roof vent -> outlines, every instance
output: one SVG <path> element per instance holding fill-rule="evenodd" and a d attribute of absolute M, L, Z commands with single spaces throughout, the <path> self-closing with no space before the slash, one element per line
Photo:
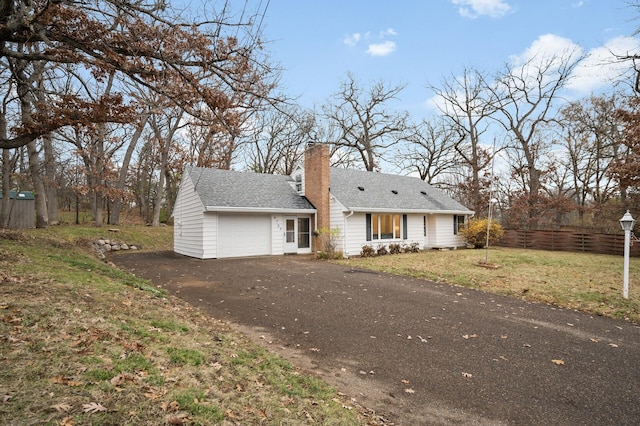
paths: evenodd
<path fill-rule="evenodd" d="M 426 195 L 425 196 L 428 194 L 424 191 L 420 191 L 422 195 Z"/>
<path fill-rule="evenodd" d="M 398 193 L 398 191 L 397 190 L 393 190 L 391 191 L 392 193 L 397 195 Z"/>
<path fill-rule="evenodd" d="M 364 187 L 360 186 L 358 186 L 358 188 L 360 191 L 364 191 L 366 189 Z"/>

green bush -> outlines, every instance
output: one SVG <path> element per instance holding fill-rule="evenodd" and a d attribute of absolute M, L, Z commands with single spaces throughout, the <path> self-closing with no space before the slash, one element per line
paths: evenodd
<path fill-rule="evenodd" d="M 488 218 L 476 219 L 474 218 L 469 220 L 467 226 L 460 231 L 467 238 L 467 243 L 472 245 L 476 248 L 484 248 L 487 241 Z M 492 220 L 489 229 L 489 241 L 490 245 L 499 241 L 504 234 L 504 230 L 500 224 L 493 220 Z"/>

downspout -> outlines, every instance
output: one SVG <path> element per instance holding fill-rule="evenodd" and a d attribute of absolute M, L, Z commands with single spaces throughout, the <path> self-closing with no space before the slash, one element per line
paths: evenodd
<path fill-rule="evenodd" d="M 347 242 L 348 228 L 348 218 L 352 216 L 355 212 L 354 211 L 350 211 L 350 212 L 344 219 L 344 226 L 345 234 L 343 238 L 343 257 L 349 257 L 347 256 L 346 255 Z"/>
<path fill-rule="evenodd" d="M 313 250 L 314 259 L 317 255 L 318 251 L 317 243 L 318 245 L 318 227 L 317 229 L 318 223 L 318 215 L 317 210 L 316 208 L 316 213 L 314 213 L 314 225 L 313 230 L 314 228 L 313 234 L 312 232 L 313 237 L 312 252 Z"/>

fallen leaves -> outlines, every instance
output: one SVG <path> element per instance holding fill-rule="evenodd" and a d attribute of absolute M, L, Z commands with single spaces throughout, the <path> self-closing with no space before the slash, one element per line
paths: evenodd
<path fill-rule="evenodd" d="M 50 408 L 60 413 L 66 413 L 70 411 L 73 407 L 72 405 L 65 403 L 61 403 L 51 406 Z"/>
<path fill-rule="evenodd" d="M 112 378 L 110 381 L 111 385 L 117 386 L 121 385 L 127 382 L 132 382 L 134 381 L 134 377 L 130 374 L 120 373 Z"/>
<path fill-rule="evenodd" d="M 163 403 L 162 401 L 161 407 L 162 411 L 167 412 L 174 412 L 179 410 L 180 409 L 180 405 L 177 401 L 173 401 L 169 402 L 168 401 L 164 401 Z"/>
<path fill-rule="evenodd" d="M 71 387 L 76 387 L 83 386 L 83 383 L 76 381 L 71 378 L 62 376 L 54 376 L 56 377 L 49 378 L 49 383 L 56 384 L 60 384 L 65 385 Z"/>
<path fill-rule="evenodd" d="M 74 421 L 73 417 L 65 417 L 57 424 L 60 426 L 74 426 Z"/>
<path fill-rule="evenodd" d="M 84 404 L 82 406 L 83 412 L 86 413 L 94 414 L 96 413 L 108 411 L 108 409 L 101 404 L 96 402 L 90 402 L 92 403 Z"/>

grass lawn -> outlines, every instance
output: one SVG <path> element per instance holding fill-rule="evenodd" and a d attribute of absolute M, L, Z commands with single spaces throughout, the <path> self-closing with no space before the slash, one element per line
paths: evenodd
<path fill-rule="evenodd" d="M 640 258 L 630 258 L 629 299 L 622 298 L 623 276 L 623 256 L 618 256 L 505 248 L 498 247 L 488 250 L 488 262 L 497 265 L 496 269 L 481 267 L 479 263 L 484 262 L 487 255 L 485 250 L 464 249 L 443 251 L 431 250 L 413 254 L 390 255 L 371 258 L 353 258 L 339 263 L 401 275 L 405 275 L 479 289 L 485 291 L 584 311 L 600 315 L 627 319 L 640 324 Z"/>
<path fill-rule="evenodd" d="M 378 424 L 375 417 L 315 377 L 301 372 L 287 362 L 256 345 L 224 323 L 208 317 L 179 299 L 167 295 L 147 282 L 98 260 L 90 247 L 93 240 L 103 237 L 141 245 L 145 251 L 171 249 L 172 227 L 122 226 L 117 233 L 95 227 L 53 226 L 46 230 L 0 231 L 0 419 L 2 424 L 82 425 L 239 424 L 292 425 L 306 424 L 347 425 Z"/>

